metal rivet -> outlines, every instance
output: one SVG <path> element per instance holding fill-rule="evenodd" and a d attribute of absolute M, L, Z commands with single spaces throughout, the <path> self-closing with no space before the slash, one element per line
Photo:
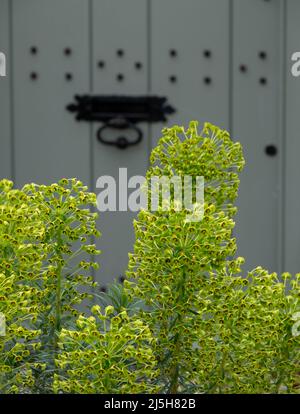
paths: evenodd
<path fill-rule="evenodd" d="M 260 59 L 265 60 L 267 57 L 267 53 L 264 51 L 260 51 L 258 55 Z"/>
<path fill-rule="evenodd" d="M 169 78 L 169 81 L 172 83 L 176 83 L 177 81 L 177 77 L 175 75 L 171 75 Z"/>
<path fill-rule="evenodd" d="M 135 68 L 138 70 L 140 70 L 142 67 L 142 63 L 140 62 L 136 62 L 135 64 Z"/>
<path fill-rule="evenodd" d="M 248 68 L 245 64 L 241 64 L 239 67 L 240 72 L 244 72 L 243 73 L 247 72 Z"/>
<path fill-rule="evenodd" d="M 30 49 L 30 53 L 34 55 L 36 55 L 38 52 L 38 48 L 36 46 L 32 46 Z"/>
<path fill-rule="evenodd" d="M 176 57 L 177 55 L 177 51 L 174 49 L 170 49 L 169 53 L 171 57 Z"/>
<path fill-rule="evenodd" d="M 35 72 L 31 72 L 30 77 L 32 80 L 37 80 L 38 76 L 39 75 Z"/>
<path fill-rule="evenodd" d="M 267 78 L 263 77 L 262 76 L 259 80 L 260 84 L 262 85 L 266 85 L 267 83 Z"/>
<path fill-rule="evenodd" d="M 204 83 L 207 84 L 211 84 L 212 82 L 212 81 L 211 77 L 208 77 L 208 76 L 204 78 Z"/>
<path fill-rule="evenodd" d="M 265 153 L 269 156 L 274 156 L 276 155 L 278 151 L 276 146 L 272 144 L 271 145 L 267 145 L 265 148 Z"/>
<path fill-rule="evenodd" d="M 209 58 L 211 57 L 212 53 L 209 49 L 205 49 L 203 52 L 204 57 Z"/>
<path fill-rule="evenodd" d="M 121 82 L 124 80 L 124 75 L 120 73 L 117 75 L 117 79 L 120 83 Z"/>
<path fill-rule="evenodd" d="M 105 66 L 105 61 L 102 60 L 98 62 L 98 67 L 100 68 L 104 68 Z"/>
<path fill-rule="evenodd" d="M 67 46 L 64 50 L 64 54 L 67 56 L 68 56 L 72 54 L 72 49 L 68 47 Z"/>
<path fill-rule="evenodd" d="M 65 74 L 65 78 L 67 81 L 71 81 L 73 79 L 73 75 L 71 73 L 67 73 Z"/>
<path fill-rule="evenodd" d="M 122 49 L 118 49 L 117 51 L 117 55 L 120 57 L 124 56 L 124 50 Z"/>

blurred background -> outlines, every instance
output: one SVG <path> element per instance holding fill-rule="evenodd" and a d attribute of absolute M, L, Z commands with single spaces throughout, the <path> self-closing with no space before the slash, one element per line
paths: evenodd
<path fill-rule="evenodd" d="M 27 182 L 50 183 L 64 177 L 77 177 L 97 193 L 96 182 L 101 175 L 118 176 L 119 168 L 128 168 L 128 176 L 145 174 L 148 164 L 149 153 L 160 136 L 160 130 L 166 125 L 179 124 L 187 126 L 190 120 L 208 121 L 230 131 L 233 139 L 243 144 L 246 166 L 242 174 L 238 204 L 239 210 L 235 232 L 238 242 L 238 254 L 246 257 L 246 269 L 261 265 L 272 271 L 300 271 L 300 135 L 299 131 L 300 109 L 300 79 L 291 75 L 292 54 L 300 50 L 300 0 L 0 0 L 0 51 L 6 54 L 6 77 L 0 77 L 0 177 L 12 179 L 18 187 Z M 99 142 L 97 132 L 103 121 L 79 121 L 66 107 L 74 101 L 74 95 L 99 96 L 113 95 L 116 106 L 122 97 L 163 96 L 176 112 L 166 115 L 167 121 L 154 122 L 147 120 L 137 124 L 143 135 L 139 143 L 124 148 Z M 133 212 L 102 212 L 98 225 L 103 235 L 98 245 L 103 252 L 99 259 L 102 267 L 96 277 L 102 286 L 113 279 L 121 277 L 126 269 L 128 251 L 132 249 L 134 238 L 132 224 Z M 105 139 L 113 142 L 121 136 L 130 142 L 135 141 L 137 132 L 130 128 L 106 128 Z"/>

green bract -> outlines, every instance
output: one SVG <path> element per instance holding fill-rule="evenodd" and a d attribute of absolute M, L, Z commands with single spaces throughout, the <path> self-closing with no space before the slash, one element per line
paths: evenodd
<path fill-rule="evenodd" d="M 143 298 L 146 307 L 138 315 L 150 328 L 157 341 L 153 345 L 161 375 L 159 381 L 162 392 L 213 392 L 295 392 L 295 378 L 299 369 L 299 340 L 292 336 L 292 317 L 299 306 L 299 283 L 294 283 L 290 292 L 286 294 L 285 287 L 277 278 L 277 274 L 271 274 L 259 268 L 243 278 L 238 275 L 243 258 L 228 260 L 236 252 L 236 242 L 232 235 L 234 224 L 232 218 L 236 211 L 233 203 L 237 195 L 239 181 L 238 173 L 243 167 L 244 161 L 240 144 L 232 142 L 228 133 L 210 124 L 205 124 L 203 132 L 197 133 L 197 122 L 192 122 L 187 131 L 177 126 L 163 130 L 163 135 L 151 156 L 152 165 L 147 174 L 148 183 L 152 176 L 203 176 L 205 181 L 205 207 L 203 221 L 187 222 L 188 210 L 176 211 L 175 200 L 171 200 L 170 209 L 166 212 L 162 207 L 155 212 L 141 211 L 134 225 L 136 234 L 134 253 L 130 255 L 128 277 L 125 288 L 130 296 Z"/>
<path fill-rule="evenodd" d="M 96 315 L 88 318 L 80 316 L 77 322 L 78 330 L 62 330 L 60 336 L 60 346 L 62 350 L 56 361 L 60 373 L 55 375 L 54 392 L 83 393 L 132 393 L 155 392 L 160 388 L 151 384 L 157 375 L 156 361 L 151 346 L 154 340 L 148 327 L 136 318 L 133 322 L 124 311 L 110 319 L 108 315 L 114 312 L 113 306 L 108 306 L 103 314 L 99 306 L 94 306 L 91 311 Z"/>

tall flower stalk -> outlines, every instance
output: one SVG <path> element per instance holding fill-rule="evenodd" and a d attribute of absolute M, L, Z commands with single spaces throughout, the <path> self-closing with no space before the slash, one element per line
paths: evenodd
<path fill-rule="evenodd" d="M 245 165 L 240 144 L 231 140 L 228 132 L 207 123 L 199 134 L 196 122 L 192 122 L 187 130 L 177 126 L 163 130 L 163 136 L 151 155 L 151 166 L 147 174 L 148 189 L 153 176 L 181 176 L 204 177 L 204 215 L 202 220 L 193 222 L 187 220 L 190 210 L 184 206 L 181 210 L 177 208 L 175 196 L 168 203 L 168 209 L 163 208 L 164 199 L 160 196 L 161 206 L 157 211 L 142 210 L 134 224 L 136 239 L 133 252 L 130 256 L 125 289 L 130 297 L 141 298 L 145 305 L 138 315 L 150 328 L 157 341 L 153 346 L 161 376 L 158 381 L 163 392 L 171 393 L 190 392 L 280 392 L 285 389 L 292 390 L 299 364 L 299 340 L 291 335 L 292 314 L 300 306 L 299 295 L 299 278 L 293 281 L 292 290 L 287 295 L 285 286 L 276 275 L 259 268 L 241 278 L 240 272 L 244 259 L 240 257 L 233 259 L 237 246 L 232 234 L 236 209 L 234 202 L 238 193 L 239 179 L 238 174 Z"/>

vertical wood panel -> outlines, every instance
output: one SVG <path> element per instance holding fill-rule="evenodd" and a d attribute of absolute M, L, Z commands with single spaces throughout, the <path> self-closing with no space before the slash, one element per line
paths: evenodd
<path fill-rule="evenodd" d="M 14 76 L 15 130 L 15 142 L 16 180 L 18 185 L 31 181 L 48 183 L 57 180 L 62 177 L 76 177 L 89 184 L 90 180 L 90 156 L 89 125 L 85 123 L 79 123 L 74 120 L 74 115 L 66 111 L 66 105 L 72 101 L 75 94 L 87 93 L 89 89 L 89 50 L 88 21 L 88 3 L 80 0 L 13 0 Z M 72 54 L 67 56 L 63 53 L 66 47 L 72 48 Z M 71 73 L 73 78 L 70 82 L 65 79 L 65 73 Z M 31 79 L 31 73 L 36 73 L 38 77 L 35 81 Z M 32 46 L 37 48 L 36 55 L 30 52 Z"/>
<path fill-rule="evenodd" d="M 286 92 L 286 153 L 285 200 L 285 270 L 292 272 L 300 272 L 300 222 L 300 164 L 299 160 L 300 152 L 299 111 L 300 101 L 300 77 L 293 77 L 291 73 L 292 62 L 291 57 L 294 52 L 300 52 L 300 2 L 296 0 L 287 0 L 287 32 L 286 43 L 287 47 L 286 62 L 286 82 L 287 87 Z"/>
<path fill-rule="evenodd" d="M 10 18 L 9 9 L 9 0 L 3 0 L 0 4 L 0 51 L 6 55 L 6 77 L 0 77 L 0 178 L 12 178 L 11 151 L 11 120 L 10 115 L 11 104 L 10 97 L 11 67 L 11 51 L 9 45 L 9 36 L 10 32 L 9 27 Z"/>
<path fill-rule="evenodd" d="M 185 0 L 152 0 L 151 27 L 151 78 L 152 92 L 167 96 L 170 102 L 178 111 L 170 117 L 169 124 L 187 125 L 190 120 L 208 121 L 228 130 L 229 126 L 229 1 L 209 0 Z M 162 124 L 153 128 L 153 146 L 159 137 Z M 172 76 L 176 76 L 176 82 L 172 82 Z M 176 51 L 176 56 L 172 56 L 172 50 Z"/>
<path fill-rule="evenodd" d="M 257 0 L 234 0 L 233 7 L 233 136 L 243 144 L 246 166 L 241 176 L 240 192 L 238 202 L 239 212 L 237 218 L 236 232 L 238 241 L 238 254 L 247 257 L 246 266 L 252 268 L 258 265 L 265 266 L 273 271 L 279 270 L 278 258 L 279 216 L 280 194 L 279 190 L 280 176 L 280 153 L 272 157 L 265 155 L 265 146 L 272 144 L 281 149 L 281 136 L 279 127 L 278 110 L 279 106 L 280 58 L 279 48 L 281 35 L 278 29 L 280 25 L 280 0 L 268 2 Z M 266 54 L 260 57 L 261 51 Z"/>
<path fill-rule="evenodd" d="M 105 0 L 99 1 L 93 0 L 93 94 L 105 94 L 132 95 L 137 96 L 146 94 L 148 90 L 148 66 L 147 13 L 147 0 Z M 121 276 L 126 269 L 128 260 L 128 251 L 132 250 L 134 240 L 133 221 L 136 213 L 126 212 L 104 212 L 100 214 L 99 225 L 102 235 L 98 246 L 103 252 L 100 258 L 101 268 L 97 276 L 98 281 L 103 284 Z M 110 146 L 104 145 L 97 140 L 96 132 L 99 125 L 94 124 L 92 142 L 93 147 L 94 185 L 93 191 L 100 192 L 96 188 L 96 179 L 103 175 L 109 175 L 115 177 L 118 186 L 118 172 L 120 167 L 128 168 L 128 179 L 133 175 L 144 175 L 147 166 L 149 144 L 148 127 L 145 123 L 138 126 L 143 129 L 144 136 L 141 143 L 123 150 Z M 113 140 L 122 134 L 133 139 L 135 134 L 130 131 L 107 131 L 106 137 Z M 138 71 L 135 66 L 135 62 L 140 62 L 143 67 Z M 118 82 L 117 75 L 123 75 L 123 80 Z M 117 55 L 121 48 L 123 55 Z M 99 67 L 99 62 L 103 62 L 103 67 Z"/>

